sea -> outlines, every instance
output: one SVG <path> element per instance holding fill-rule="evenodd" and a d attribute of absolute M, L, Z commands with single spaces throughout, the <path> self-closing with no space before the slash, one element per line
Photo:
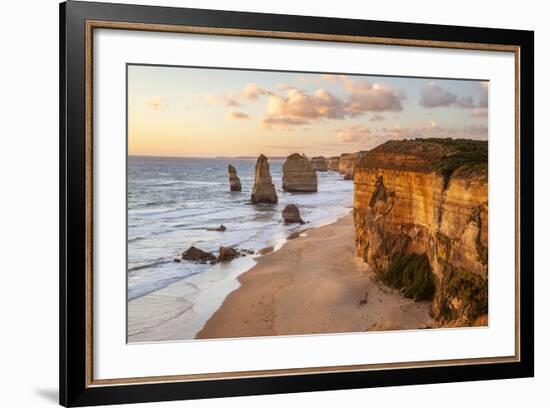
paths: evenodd
<path fill-rule="evenodd" d="M 353 184 L 334 171 L 318 172 L 318 193 L 290 193 L 282 191 L 282 166 L 284 161 L 280 159 L 269 159 L 271 174 L 279 200 L 277 205 L 262 204 L 254 205 L 249 202 L 254 181 L 255 159 L 243 158 L 189 158 L 129 156 L 128 161 L 127 210 L 128 236 L 127 300 L 130 301 L 159 290 L 179 281 L 202 282 L 201 291 L 206 286 L 219 284 L 218 280 L 230 278 L 236 282 L 238 275 L 251 268 L 257 255 L 246 256 L 246 261 L 236 260 L 231 274 L 221 274 L 215 266 L 184 261 L 178 263 L 173 260 L 192 245 L 216 255 L 220 246 L 231 246 L 256 252 L 271 247 L 275 251 L 281 248 L 291 234 L 309 228 L 315 228 L 332 223 L 351 212 L 353 204 Z M 286 226 L 282 218 L 282 211 L 286 204 L 296 204 L 306 225 L 293 224 Z M 236 168 L 242 184 L 242 192 L 230 192 L 227 168 L 230 163 Z M 224 232 L 209 230 L 223 225 L 227 228 Z M 234 288 L 239 284 L 232 284 L 225 287 Z"/>

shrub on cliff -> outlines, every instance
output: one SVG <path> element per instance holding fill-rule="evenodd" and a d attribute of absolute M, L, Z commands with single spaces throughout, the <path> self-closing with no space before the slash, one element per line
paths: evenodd
<path fill-rule="evenodd" d="M 439 299 L 442 306 L 441 313 L 446 320 L 454 320 L 458 319 L 464 321 L 473 322 L 478 318 L 488 314 L 488 283 L 486 279 L 476 274 L 462 268 L 457 268 L 445 262 L 444 269 L 443 288 L 440 295 L 441 299 Z"/>
<path fill-rule="evenodd" d="M 402 289 L 405 297 L 415 299 L 415 301 L 430 300 L 433 298 L 435 291 L 435 282 L 428 258 L 425 254 L 414 254 L 398 257 L 390 266 L 384 277 L 384 281 L 391 286 L 395 288 Z"/>

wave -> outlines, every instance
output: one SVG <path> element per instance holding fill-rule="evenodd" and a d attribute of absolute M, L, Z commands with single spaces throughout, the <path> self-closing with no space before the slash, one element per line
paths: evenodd
<path fill-rule="evenodd" d="M 158 259 L 156 260 L 147 262 L 143 262 L 133 266 L 128 265 L 128 273 L 134 272 L 140 270 L 162 265 L 171 262 L 165 259 Z"/>

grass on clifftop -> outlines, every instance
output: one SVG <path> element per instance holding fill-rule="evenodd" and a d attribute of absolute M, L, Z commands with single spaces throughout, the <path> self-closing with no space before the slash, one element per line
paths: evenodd
<path fill-rule="evenodd" d="M 439 163 L 436 163 L 436 170 L 440 171 L 443 175 L 449 177 L 453 172 L 457 176 L 469 177 L 476 174 L 482 173 L 486 173 L 488 164 L 488 145 L 487 141 L 481 141 L 466 139 L 436 138 L 431 138 L 427 139 L 415 139 L 415 142 L 439 144 L 449 151 L 447 154 Z"/>
<path fill-rule="evenodd" d="M 405 297 L 413 299 L 416 301 L 429 300 L 433 298 L 435 291 L 435 282 L 428 258 L 425 254 L 412 254 L 403 256 L 394 261 L 384 276 L 384 281 L 389 285 L 395 288 L 402 289 Z"/>
<path fill-rule="evenodd" d="M 367 153 L 357 167 L 389 168 L 407 171 L 437 172 L 441 174 L 448 180 L 452 174 L 457 177 L 470 178 L 476 176 L 487 176 L 488 161 L 488 142 L 484 141 L 465 139 L 439 138 L 418 138 L 406 140 L 390 140 L 378 146 Z M 393 161 L 392 157 L 399 157 Z"/>

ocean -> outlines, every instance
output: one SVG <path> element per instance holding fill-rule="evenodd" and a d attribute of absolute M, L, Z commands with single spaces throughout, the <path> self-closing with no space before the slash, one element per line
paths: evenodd
<path fill-rule="evenodd" d="M 128 242 L 127 297 L 129 301 L 159 290 L 179 281 L 189 280 L 189 284 L 195 287 L 197 282 L 201 282 L 201 290 L 220 284 L 219 280 L 236 279 L 238 275 L 253 266 L 255 256 L 246 256 L 247 260 L 235 260 L 231 274 L 219 274 L 219 267 L 183 261 L 179 264 L 173 260 L 192 245 L 216 254 L 220 246 L 233 246 L 243 249 L 258 251 L 267 247 L 280 248 L 291 233 L 304 229 L 329 224 L 352 211 L 353 201 L 353 182 L 344 180 L 336 171 L 318 172 L 318 193 L 287 193 L 282 190 L 282 160 L 269 159 L 271 174 L 279 200 L 277 205 L 250 205 L 250 197 L 254 181 L 255 159 L 215 158 L 172 158 L 129 156 L 128 161 Z M 281 216 L 284 205 L 293 203 L 298 206 L 305 225 L 285 225 Z M 232 164 L 237 170 L 243 188 L 243 192 L 230 192 L 227 169 L 228 164 Z M 227 228 L 224 232 L 208 231 L 222 224 Z M 225 285 L 234 289 L 239 284 Z"/>

